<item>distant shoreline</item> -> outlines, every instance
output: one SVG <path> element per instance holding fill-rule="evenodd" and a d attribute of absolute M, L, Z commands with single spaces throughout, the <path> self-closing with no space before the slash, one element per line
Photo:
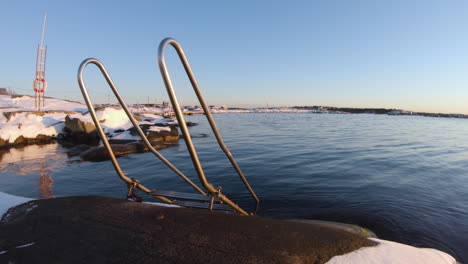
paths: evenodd
<path fill-rule="evenodd" d="M 283 113 L 306 113 L 329 114 L 366 114 L 389 115 L 421 116 L 430 117 L 455 118 L 468 118 L 468 115 L 460 114 L 431 113 L 427 112 L 416 112 L 398 109 L 376 108 L 360 108 L 338 107 L 316 106 L 295 106 L 291 107 L 279 107 L 257 108 L 232 108 L 224 107 L 220 108 L 212 107 L 210 109 L 211 113 Z M 184 113 L 187 114 L 202 114 L 204 113 L 203 109 L 194 109 L 183 107 Z"/>

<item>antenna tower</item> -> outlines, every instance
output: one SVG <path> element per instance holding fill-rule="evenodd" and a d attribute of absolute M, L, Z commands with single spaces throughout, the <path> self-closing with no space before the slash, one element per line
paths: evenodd
<path fill-rule="evenodd" d="M 43 108 L 45 105 L 44 98 L 44 94 L 47 88 L 47 83 L 45 78 L 46 62 L 47 48 L 47 44 L 44 48 L 44 37 L 46 24 L 47 14 L 46 12 L 44 15 L 42 30 L 41 41 L 39 45 L 38 44 L 36 63 L 36 77 L 33 83 L 33 89 L 35 93 L 35 104 L 38 111 L 41 111 L 41 101 Z"/>

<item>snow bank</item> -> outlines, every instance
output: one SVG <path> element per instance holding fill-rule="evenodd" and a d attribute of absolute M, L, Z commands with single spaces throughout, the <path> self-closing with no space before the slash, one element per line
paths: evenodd
<path fill-rule="evenodd" d="M 36 112 L 35 101 L 34 97 L 28 96 L 20 96 L 0 95 L 0 139 L 4 140 L 7 144 L 13 144 L 21 136 L 28 139 L 34 139 L 41 135 L 53 137 L 63 132 L 65 125 L 64 120 L 67 115 L 71 118 L 77 118 L 84 122 L 88 122 L 94 124 L 86 106 L 80 103 L 52 98 L 46 98 L 45 107 L 41 108 L 42 112 Z M 97 116 L 105 132 L 111 134 L 118 130 L 128 130 L 133 126 L 122 108 L 112 107 L 104 107 L 96 110 Z M 150 125 L 156 123 L 165 123 L 169 122 L 162 117 L 155 114 L 147 113 L 142 114 L 146 121 L 142 121 L 138 123 Z M 114 139 L 124 139 L 139 140 L 139 138 L 126 133 L 122 135 L 115 134 Z M 170 128 L 155 128 L 150 131 L 170 131 Z M 5 112 L 13 112 L 8 114 Z"/>
<path fill-rule="evenodd" d="M 2 218 L 4 214 L 8 211 L 9 208 L 25 203 L 34 199 L 16 196 L 0 192 L 0 219 Z"/>
<path fill-rule="evenodd" d="M 0 138 L 9 143 L 13 143 L 18 137 L 22 136 L 26 138 L 35 138 L 41 134 L 47 136 L 55 136 L 62 132 L 65 125 L 63 122 L 67 113 L 64 112 L 75 112 L 80 115 L 87 111 L 87 107 L 83 104 L 76 102 L 69 101 L 52 98 L 45 98 L 45 107 L 41 107 L 42 113 L 33 113 L 37 110 L 35 104 L 35 98 L 31 96 L 20 96 L 0 95 Z M 8 119 L 3 113 L 5 112 L 16 112 L 10 115 Z M 46 114 L 45 111 L 53 111 Z"/>
<path fill-rule="evenodd" d="M 33 96 L 24 95 L 20 96 L 0 95 L 0 108 L 8 109 L 8 111 L 15 111 L 15 109 L 23 111 L 36 111 L 35 100 Z M 40 108 L 42 111 L 59 110 L 66 111 L 87 112 L 87 107 L 83 104 L 78 102 L 68 101 L 52 98 L 45 98 L 45 106 Z"/>
<path fill-rule="evenodd" d="M 127 130 L 133 127 L 133 126 L 123 109 L 105 108 L 105 109 L 101 111 L 97 111 L 98 119 L 104 121 L 102 124 L 105 132 L 108 133 L 112 132 L 118 129 L 122 129 Z"/>
<path fill-rule="evenodd" d="M 10 120 L 3 119 L 3 123 L 0 119 L 0 138 L 12 144 L 18 137 L 22 136 L 26 138 L 35 138 L 40 134 L 48 136 L 55 136 L 62 132 L 65 125 L 63 121 L 66 115 L 65 113 L 59 113 L 47 114 L 43 116 L 32 114 L 27 112 L 23 112 L 15 115 L 10 118 Z"/>
<path fill-rule="evenodd" d="M 390 241 L 373 238 L 368 239 L 378 242 L 379 245 L 372 247 L 366 247 L 340 256 L 336 256 L 330 259 L 326 264 L 371 264 L 375 263 L 384 264 L 405 264 L 409 263 L 414 264 L 425 264 L 429 263 L 436 264 L 457 264 L 456 260 L 448 254 L 435 249 L 425 248 L 418 248 Z"/>

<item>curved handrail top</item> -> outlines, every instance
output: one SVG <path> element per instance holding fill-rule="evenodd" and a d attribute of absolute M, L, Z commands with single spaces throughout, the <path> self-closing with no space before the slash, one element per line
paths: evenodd
<path fill-rule="evenodd" d="M 165 51 L 167 46 L 170 45 L 174 47 L 190 81 L 198 99 L 204 111 L 209 124 L 213 132 L 220 147 L 226 155 L 246 187 L 256 202 L 256 206 L 258 209 L 259 199 L 251 187 L 243 173 L 232 155 L 225 144 L 217 128 L 216 124 L 206 103 L 200 90 L 197 82 L 189 63 L 181 46 L 174 38 L 166 38 L 160 42 L 158 50 L 158 62 L 163 79 L 170 97 L 179 122 L 184 121 L 182 114 L 180 113 L 178 101 L 176 97 L 170 76 L 165 61 Z M 196 168 L 202 183 L 207 189 L 211 191 L 210 185 L 207 180 L 200 163 L 191 139 L 189 139 L 186 143 L 193 162 Z M 180 124 L 181 130 L 189 135 L 190 133 L 184 124 Z"/>

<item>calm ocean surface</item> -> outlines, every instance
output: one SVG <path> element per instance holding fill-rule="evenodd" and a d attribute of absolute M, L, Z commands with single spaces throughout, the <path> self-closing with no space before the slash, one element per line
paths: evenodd
<path fill-rule="evenodd" d="M 464 263 L 468 263 L 468 120 L 405 116 L 305 114 L 219 114 L 214 116 L 223 138 L 261 200 L 259 214 L 266 217 L 283 218 L 320 219 L 357 224 L 372 230 L 381 238 L 392 240 L 420 247 L 433 247 L 451 254 Z M 66 156 L 63 148 L 56 144 L 33 146 L 18 150 L 13 150 L 0 156 L 0 191 L 16 195 L 31 197 L 42 197 L 74 195 L 101 195 L 117 197 L 125 197 L 126 187 L 116 175 L 110 162 L 91 163 L 77 161 Z M 190 128 L 208 178 L 216 185 L 223 186 L 223 191 L 236 202 L 250 210 L 254 204 L 227 160 L 219 148 L 205 121 L 204 116 L 189 116 L 187 120 L 200 124 Z M 186 184 L 148 152 L 120 158 L 121 166 L 128 176 L 138 178 L 146 187 L 167 190 L 191 191 L 191 187 Z M 179 145 L 160 152 L 190 178 L 197 178 L 182 139 Z"/>

